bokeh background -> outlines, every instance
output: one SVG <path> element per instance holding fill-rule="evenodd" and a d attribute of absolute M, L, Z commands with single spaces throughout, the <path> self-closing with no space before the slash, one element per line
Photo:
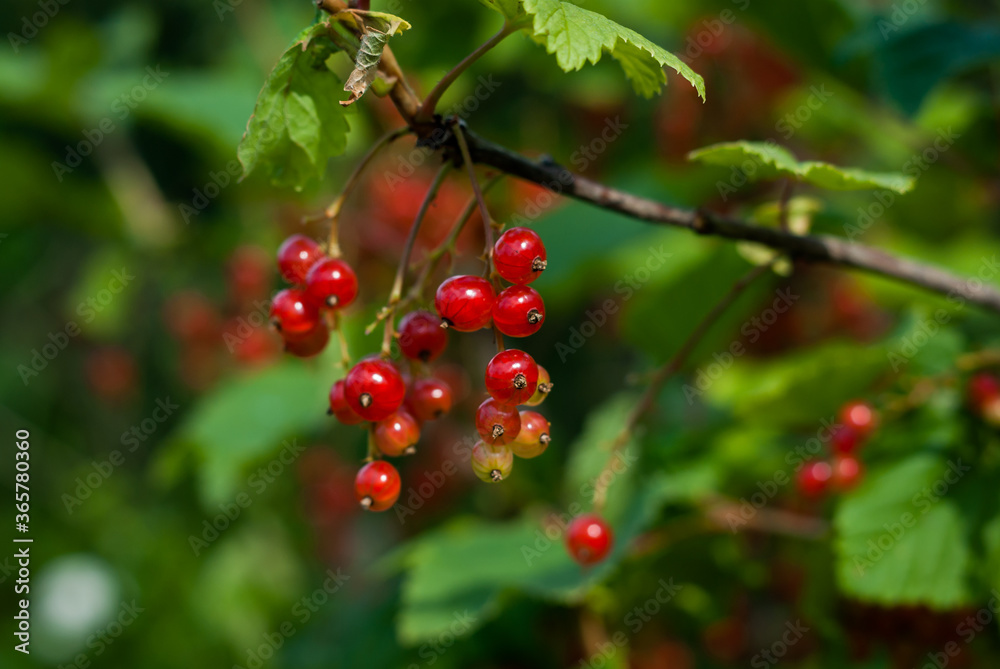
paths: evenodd
<path fill-rule="evenodd" d="M 4 498 L 13 497 L 13 432 L 31 432 L 32 655 L 16 653 L 9 633 L 0 652 L 5 667 L 704 667 L 987 667 L 1000 661 L 993 589 L 1000 586 L 1000 480 L 997 429 L 966 405 L 967 375 L 998 362 L 997 314 L 862 274 L 806 266 L 756 283 L 704 340 L 627 451 L 640 458 L 613 481 L 607 514 L 620 540 L 602 566 L 583 571 L 565 556 L 559 535 L 568 513 L 589 503 L 588 486 L 648 371 L 668 358 L 711 304 L 750 266 L 753 250 L 620 218 L 506 179 L 489 196 L 495 218 L 534 226 L 548 244 L 549 268 L 536 285 L 546 299 L 548 321 L 524 346 L 552 375 L 557 388 L 542 408 L 553 424 L 554 444 L 541 459 L 520 462 L 502 487 L 480 484 L 455 446 L 469 436 L 492 343 L 490 333 L 456 336 L 436 369 L 464 398 L 449 418 L 424 428 L 419 454 L 404 462 L 402 508 L 379 515 L 357 511 L 351 484 L 364 450 L 363 434 L 325 416 L 326 390 L 341 373 L 334 348 L 315 360 L 289 359 L 265 324 L 268 299 L 278 287 L 273 251 L 289 233 L 326 234 L 307 219 L 329 204 L 367 144 L 401 121 L 389 102 L 368 94 L 352 111 L 350 145 L 320 186 L 301 193 L 276 189 L 257 175 L 238 183 L 235 151 L 263 79 L 288 42 L 316 16 L 305 0 L 47 1 L 0 5 L 5 44 L 0 47 L 0 338 Z M 456 84 L 443 106 L 462 105 L 484 76 L 499 84 L 486 101 L 459 107 L 479 133 L 535 156 L 545 154 L 588 175 L 680 206 L 703 206 L 773 222 L 779 185 L 750 182 L 723 193 L 731 171 L 688 163 L 686 152 L 716 141 L 771 138 L 803 157 L 920 177 L 912 194 L 797 192 L 793 215 L 813 228 L 919 257 L 996 284 L 1000 28 L 996 2 L 813 0 L 808 2 L 591 0 L 586 4 L 684 56 L 707 80 L 707 104 L 674 74 L 662 98 L 638 99 L 610 61 L 567 76 L 526 36 L 509 37 Z M 344 214 L 344 251 L 361 278 L 361 297 L 346 319 L 352 355 L 376 351 L 379 337 L 361 334 L 386 296 L 405 233 L 436 166 L 411 164 L 412 139 L 403 139 L 373 167 Z M 498 28 L 498 16 L 472 0 L 374 0 L 374 8 L 399 14 L 415 26 L 391 46 L 421 92 Z M 824 423 L 854 397 L 872 401 L 883 421 L 863 453 L 867 480 L 851 492 L 806 500 L 795 489 L 796 451 L 815 443 L 825 458 Z M 449 180 L 420 239 L 418 254 L 442 237 L 470 194 L 466 179 Z M 15 611 L 14 572 L 10 558 L 0 563 L 0 603 Z M 454 268 L 478 268 L 479 228 L 473 225 Z M 796 296 L 785 314 L 768 312 L 782 294 Z M 908 511 L 919 519 L 897 535 L 890 529 Z M 942 486 L 950 462 L 970 469 Z M 15 511 L 3 509 L 6 537 Z M 747 354 L 726 357 L 735 341 Z"/>

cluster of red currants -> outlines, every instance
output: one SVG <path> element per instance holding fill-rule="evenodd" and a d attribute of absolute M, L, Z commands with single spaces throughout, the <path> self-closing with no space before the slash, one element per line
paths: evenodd
<path fill-rule="evenodd" d="M 358 281 L 353 269 L 340 258 L 327 257 L 318 243 L 307 237 L 296 234 L 285 240 L 279 248 L 277 262 L 282 277 L 293 286 L 277 293 L 272 300 L 270 314 L 272 324 L 281 335 L 287 352 L 300 357 L 311 357 L 321 352 L 329 340 L 330 330 L 324 318 L 324 312 L 331 312 L 345 308 L 353 302 L 358 292 Z"/>
<path fill-rule="evenodd" d="M 434 305 L 445 326 L 460 332 L 474 332 L 492 324 L 500 334 L 520 338 L 538 332 L 545 319 L 545 308 L 541 296 L 530 285 L 546 267 L 546 250 L 539 236 L 527 228 L 510 228 L 496 242 L 492 251 L 493 265 L 498 276 L 512 284 L 497 294 L 494 283 L 486 278 L 468 275 L 450 277 L 437 288 Z M 475 474 L 485 482 L 498 482 L 510 475 L 514 457 L 533 458 L 542 454 L 550 444 L 549 423 L 541 414 L 531 410 L 519 411 L 518 405 L 538 406 L 553 388 L 548 373 L 525 352 L 517 349 L 506 349 L 498 352 L 487 365 L 485 372 L 485 386 L 490 396 L 476 410 L 476 427 L 481 439 L 472 449 L 472 464 Z"/>
<path fill-rule="evenodd" d="M 878 414 L 870 404 L 862 401 L 852 401 L 842 407 L 839 414 L 839 423 L 832 428 L 830 441 L 833 453 L 832 459 L 810 461 L 799 471 L 798 482 L 799 491 L 810 497 L 818 497 L 831 490 L 838 491 L 849 490 L 859 483 L 863 475 L 863 466 L 857 455 L 858 450 L 872 434 L 878 423 Z"/>
<path fill-rule="evenodd" d="M 967 390 L 969 405 L 973 412 L 989 424 L 995 427 L 1000 427 L 1000 379 L 993 374 L 986 372 L 979 372 L 969 379 Z"/>

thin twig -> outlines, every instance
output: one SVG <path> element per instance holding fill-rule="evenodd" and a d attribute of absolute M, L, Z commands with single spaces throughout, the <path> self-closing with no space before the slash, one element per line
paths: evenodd
<path fill-rule="evenodd" d="M 426 122 L 432 119 L 438 103 L 443 95 L 450 86 L 468 67 L 505 38 L 518 29 L 506 23 L 498 32 L 459 63 L 441 79 L 424 99 L 415 117 L 416 122 Z"/>
<path fill-rule="evenodd" d="M 370 334 L 380 321 L 385 320 L 385 331 L 381 351 L 382 357 L 388 357 L 391 353 L 391 345 L 394 332 L 394 311 L 401 299 L 405 275 L 408 269 L 412 252 L 419 230 L 429 208 L 451 168 L 450 164 L 446 163 L 440 168 L 425 197 L 416 215 L 406 240 L 403 252 L 401 256 L 387 304 L 379 313 L 375 322 L 368 326 L 365 334 Z"/>
<path fill-rule="evenodd" d="M 421 273 L 400 305 L 406 304 L 421 298 L 429 280 L 440 265 L 441 260 L 448 254 L 455 255 L 457 251 L 457 240 L 467 223 L 478 206 L 478 200 L 474 195 L 469 200 L 453 225 L 447 238 L 433 250 L 421 261 L 416 265 L 421 266 Z M 484 196 L 498 183 L 503 179 L 505 175 L 498 175 L 491 178 L 482 185 L 482 191 Z"/>
<path fill-rule="evenodd" d="M 402 127 L 389 132 L 380 137 L 369 149 L 355 167 L 345 184 L 340 194 L 327 208 L 324 213 L 324 218 L 330 222 L 330 229 L 328 237 L 328 254 L 332 257 L 340 257 L 339 236 L 339 218 L 340 212 L 347 198 L 353 191 L 362 173 L 380 150 L 411 131 L 408 127 Z"/>
<path fill-rule="evenodd" d="M 620 431 L 611 446 L 607 463 L 599 476 L 595 485 L 593 508 L 600 511 L 606 500 L 607 482 L 611 478 L 603 475 L 611 467 L 618 451 L 625 446 L 642 416 L 651 409 L 660 390 L 666 381 L 679 370 L 710 328 L 726 310 L 743 292 L 753 281 L 770 270 L 776 259 L 755 267 L 737 281 L 723 297 L 697 325 L 671 359 L 654 373 L 645 390 L 627 417 Z"/>
<path fill-rule="evenodd" d="M 500 290 L 499 281 L 493 274 L 493 226 L 484 195 L 475 173 L 475 167 L 470 156 L 465 136 L 459 120 L 452 127 L 460 149 L 464 164 L 466 165 L 474 193 L 479 205 L 481 217 L 483 217 L 485 242 L 483 257 L 485 264 L 484 277 L 493 284 L 495 292 L 499 294 Z M 504 351 L 504 341 L 502 333 L 494 320 L 493 329 L 498 353 Z"/>

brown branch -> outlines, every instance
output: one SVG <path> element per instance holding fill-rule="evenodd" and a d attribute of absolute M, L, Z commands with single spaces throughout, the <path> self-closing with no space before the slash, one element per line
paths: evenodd
<path fill-rule="evenodd" d="M 763 227 L 717 214 L 670 206 L 604 185 L 574 173 L 550 161 L 535 161 L 466 130 L 465 134 L 473 161 L 546 187 L 553 191 L 638 220 L 650 223 L 685 228 L 700 234 L 735 240 L 755 242 L 789 254 L 795 259 L 850 267 L 907 283 L 1000 313 L 1000 290 L 977 279 L 961 277 L 932 265 L 891 254 L 875 248 L 827 235 L 797 235 L 777 229 Z M 383 53 L 381 68 L 397 78 L 389 94 L 398 110 L 425 144 L 457 156 L 454 137 L 444 129 L 439 119 L 429 122 L 416 122 L 422 104 L 407 84 L 389 47 Z M 343 5 L 342 0 L 319 0 L 318 7 L 331 12 Z"/>

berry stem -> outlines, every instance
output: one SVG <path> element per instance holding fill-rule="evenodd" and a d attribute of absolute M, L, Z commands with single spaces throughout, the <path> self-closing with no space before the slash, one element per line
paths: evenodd
<path fill-rule="evenodd" d="M 437 105 L 443 95 L 454 81 L 472 64 L 508 36 L 520 28 L 505 22 L 504 26 L 493 36 L 459 63 L 440 80 L 422 102 L 415 116 L 415 122 L 428 122 L 432 120 Z"/>
<path fill-rule="evenodd" d="M 422 223 L 431 204 L 436 197 L 451 167 L 447 162 L 440 168 L 422 202 L 409 231 L 396 273 L 387 304 L 380 312 L 375 322 L 366 330 L 366 334 L 370 333 L 380 320 L 385 320 L 385 331 L 382 344 L 381 353 L 383 357 L 389 357 L 391 353 L 391 347 L 394 330 L 394 313 L 396 307 L 401 300 L 405 275 L 409 267 L 411 254 Z"/>
<path fill-rule="evenodd" d="M 484 259 L 486 266 L 484 277 L 490 279 L 492 275 L 493 229 L 487 205 L 481 188 L 475 173 L 475 167 L 472 161 L 467 141 L 461 127 L 461 120 L 456 120 L 452 127 L 458 142 L 463 161 L 466 166 L 474 193 L 479 206 L 481 216 L 483 220 L 485 240 Z"/>
<path fill-rule="evenodd" d="M 342 327 L 341 318 L 337 312 L 327 311 L 325 315 L 328 327 L 337 334 L 341 356 L 341 360 L 340 364 L 345 372 L 351 368 L 351 361 L 347 339 Z"/>
<path fill-rule="evenodd" d="M 711 327 L 725 311 L 743 292 L 753 281 L 768 272 L 780 256 L 775 256 L 768 263 L 755 267 L 733 284 L 731 288 L 697 325 L 671 359 L 654 373 L 645 390 L 627 417 L 621 429 L 610 448 L 608 460 L 597 479 L 593 500 L 593 510 L 599 513 L 606 501 L 608 481 L 614 476 L 605 476 L 613 465 L 618 451 L 625 446 L 642 416 L 654 406 L 656 397 L 666 381 L 683 366 L 689 356 Z"/>
<path fill-rule="evenodd" d="M 418 299 L 422 296 L 430 279 L 439 266 L 444 256 L 450 253 L 453 257 L 457 252 L 457 240 L 468 221 L 477 208 L 478 200 L 473 196 L 467 203 L 465 208 L 456 220 L 446 240 L 430 252 L 421 262 L 422 268 L 421 273 L 409 292 L 406 298 L 401 304 Z M 484 195 L 492 189 L 505 175 L 500 174 L 493 177 L 483 184 L 482 189 Z"/>
<path fill-rule="evenodd" d="M 337 257 L 341 255 L 339 243 L 339 216 L 346 199 L 354 190 L 361 174 L 380 150 L 411 131 L 408 126 L 390 131 L 379 138 L 369 149 L 356 166 L 346 182 L 340 194 L 327 208 L 324 213 L 324 218 L 330 222 L 330 229 L 328 237 L 328 256 Z"/>

